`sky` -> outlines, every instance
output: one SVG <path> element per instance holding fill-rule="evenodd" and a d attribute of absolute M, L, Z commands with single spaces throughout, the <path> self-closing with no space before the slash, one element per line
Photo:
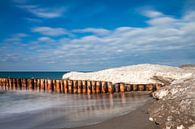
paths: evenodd
<path fill-rule="evenodd" d="M 195 0 L 0 0 L 0 71 L 94 71 L 114 67 L 145 63 L 169 65 L 174 66 L 178 66 L 182 64 L 195 64 Z"/>

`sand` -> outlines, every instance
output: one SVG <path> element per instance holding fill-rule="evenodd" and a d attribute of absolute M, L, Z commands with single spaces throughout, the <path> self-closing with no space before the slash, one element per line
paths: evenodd
<path fill-rule="evenodd" d="M 150 99 L 144 106 L 140 107 L 134 111 L 128 114 L 121 116 L 113 118 L 98 124 L 88 126 L 73 128 L 71 129 L 160 129 L 158 125 L 157 125 L 153 122 L 149 121 L 149 115 L 147 110 L 150 105 L 155 101 L 154 99 Z"/>

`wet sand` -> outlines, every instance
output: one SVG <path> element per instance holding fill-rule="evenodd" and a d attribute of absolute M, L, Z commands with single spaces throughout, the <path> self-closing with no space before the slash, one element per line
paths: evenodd
<path fill-rule="evenodd" d="M 155 100 L 152 99 L 147 102 L 146 103 L 144 106 L 140 107 L 134 111 L 122 116 L 116 117 L 112 119 L 107 120 L 101 123 L 94 125 L 86 126 L 82 127 L 72 128 L 73 129 L 160 129 L 160 127 L 153 122 L 149 121 L 149 115 L 147 111 L 148 108 Z M 65 127 L 64 129 L 66 129 Z"/>

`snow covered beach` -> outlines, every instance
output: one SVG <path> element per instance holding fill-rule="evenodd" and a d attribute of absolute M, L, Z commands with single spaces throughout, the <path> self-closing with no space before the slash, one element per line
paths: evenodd
<path fill-rule="evenodd" d="M 100 71 L 87 73 L 75 72 L 71 72 L 63 75 L 63 79 L 84 80 L 88 80 L 109 81 L 115 83 L 122 82 L 127 83 L 138 84 L 143 83 L 141 84 L 158 83 L 169 82 L 161 89 L 153 93 L 153 97 L 158 100 L 149 108 L 150 117 L 149 119 L 159 124 L 161 128 L 171 129 L 170 128 L 184 129 L 188 128 L 193 129 L 195 128 L 195 85 L 194 81 L 195 79 L 195 71 L 193 66 L 180 68 L 178 67 L 165 66 L 161 65 L 145 64 L 141 64 L 139 65 L 135 65 L 116 68 L 108 69 Z M 155 78 L 155 77 L 160 78 L 160 80 Z"/>
<path fill-rule="evenodd" d="M 133 65 L 115 68 L 107 69 L 95 72 L 84 73 L 80 72 L 73 72 L 67 73 L 63 75 L 63 79 L 82 80 L 89 80 L 106 81 L 114 83 L 122 82 L 126 83 L 137 84 L 145 84 L 154 83 L 158 83 L 160 82 L 152 78 L 155 76 L 161 76 L 165 78 L 179 79 L 188 77 L 192 76 L 192 73 L 183 69 L 177 67 L 165 66 L 161 65 L 145 64 L 141 64 L 139 65 Z"/>

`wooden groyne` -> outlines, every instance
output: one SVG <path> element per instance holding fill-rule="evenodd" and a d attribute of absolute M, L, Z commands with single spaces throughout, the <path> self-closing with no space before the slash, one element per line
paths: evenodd
<path fill-rule="evenodd" d="M 108 93 L 112 94 L 113 93 L 121 92 L 142 91 L 153 91 L 157 90 L 161 88 L 162 84 L 133 84 L 121 83 L 117 83 L 113 84 L 112 82 L 101 81 L 81 80 L 61 80 L 41 79 L 34 79 L 16 78 L 0 78 L 0 90 L 26 90 L 42 92 L 47 92 L 52 93 L 50 92 L 58 93 L 62 93 L 67 94 L 65 93 L 76 94 L 91 94 Z"/>

